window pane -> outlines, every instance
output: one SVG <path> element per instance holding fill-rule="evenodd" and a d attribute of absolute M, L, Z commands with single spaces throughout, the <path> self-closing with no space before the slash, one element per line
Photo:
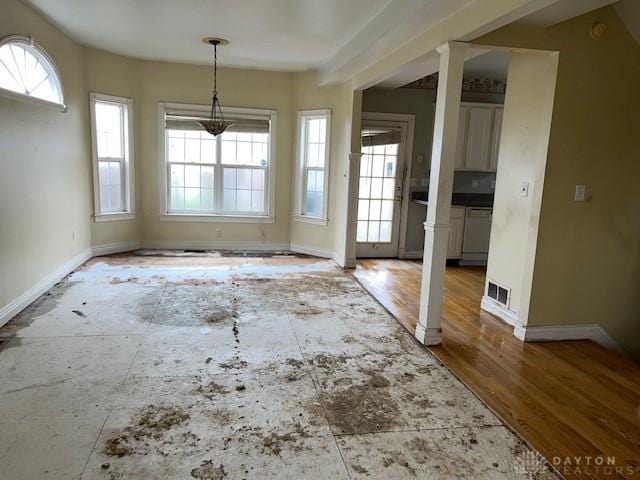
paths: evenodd
<path fill-rule="evenodd" d="M 237 169 L 237 189 L 251 189 L 251 169 Z"/>
<path fill-rule="evenodd" d="M 200 188 L 200 167 L 192 165 L 185 165 L 185 186 L 189 187 Z"/>
<path fill-rule="evenodd" d="M 382 198 L 382 179 L 380 178 L 372 178 L 371 181 L 371 198 L 378 198 L 376 199 Z"/>
<path fill-rule="evenodd" d="M 387 177 L 395 177 L 395 169 L 397 157 L 393 156 L 394 157 L 387 156 L 385 158 L 384 175 Z"/>
<path fill-rule="evenodd" d="M 251 211 L 251 190 L 237 190 L 237 210 L 241 212 L 247 212 Z"/>
<path fill-rule="evenodd" d="M 252 190 L 266 190 L 265 179 L 265 171 L 260 169 L 252 169 Z"/>
<path fill-rule="evenodd" d="M 265 166 L 267 163 L 267 154 L 266 156 L 267 148 L 267 143 L 254 143 L 252 149 L 252 165 L 259 166 Z"/>
<path fill-rule="evenodd" d="M 170 204 L 172 209 L 180 210 L 185 208 L 184 199 L 184 188 L 170 188 L 170 197 L 171 195 Z"/>
<path fill-rule="evenodd" d="M 100 210 L 103 211 L 109 211 L 110 209 L 109 194 L 109 187 L 107 186 L 108 187 L 100 188 Z"/>
<path fill-rule="evenodd" d="M 122 108 L 121 106 L 108 103 L 96 102 L 95 107 L 96 132 L 98 151 L 98 157 L 105 158 L 103 157 L 119 158 L 123 157 L 122 144 L 122 132 L 123 128 L 122 121 Z"/>
<path fill-rule="evenodd" d="M 366 242 L 367 240 L 367 223 L 369 222 L 363 221 L 358 221 L 357 224 L 357 236 L 356 240 L 359 242 Z"/>
<path fill-rule="evenodd" d="M 185 157 L 184 161 L 191 163 L 200 163 L 200 138 L 185 138 Z"/>
<path fill-rule="evenodd" d="M 391 240 L 391 227 L 392 223 L 390 222 L 386 222 L 382 221 L 384 222 L 380 222 L 380 226 L 379 241 L 382 242 L 390 242 Z"/>
<path fill-rule="evenodd" d="M 360 172 L 360 176 L 363 177 L 367 177 L 371 176 L 371 156 L 368 155 L 364 155 L 361 159 Z"/>
<path fill-rule="evenodd" d="M 252 211 L 257 212 L 264 212 L 264 190 L 252 190 Z"/>
<path fill-rule="evenodd" d="M 393 216 L 393 210 L 394 202 L 391 200 L 383 200 L 382 202 L 381 215 L 381 219 L 384 220 L 392 220 Z"/>
<path fill-rule="evenodd" d="M 109 162 L 100 161 L 99 164 L 99 169 L 98 173 L 99 179 L 99 185 L 101 186 L 105 186 L 109 184 Z"/>
<path fill-rule="evenodd" d="M 117 211 L 122 210 L 122 197 L 121 199 L 122 194 L 120 185 L 111 185 L 109 188 L 110 204 L 109 209 L 113 211 Z"/>
<path fill-rule="evenodd" d="M 109 162 L 109 185 L 121 185 L 121 164 L 118 162 Z"/>
<path fill-rule="evenodd" d="M 324 167 L 325 161 L 325 145 L 323 144 L 319 144 L 318 147 L 318 158 L 317 162 L 319 167 Z"/>
<path fill-rule="evenodd" d="M 312 216 L 321 216 L 322 212 L 322 199 L 321 195 L 315 192 L 307 192 L 305 213 Z"/>
<path fill-rule="evenodd" d="M 203 188 L 214 189 L 214 167 L 208 167 L 204 166 L 206 167 L 201 167 L 201 187 Z"/>
<path fill-rule="evenodd" d="M 370 178 L 366 177 L 361 177 L 359 180 L 359 198 L 369 198 L 370 196 L 371 181 Z"/>
<path fill-rule="evenodd" d="M 236 164 L 236 145 L 235 141 L 228 141 L 223 138 L 222 145 L 221 159 L 222 163 L 229 164 Z"/>
<path fill-rule="evenodd" d="M 368 218 L 369 206 L 369 200 L 359 200 L 358 203 L 358 210 L 357 219 L 360 220 L 367 220 Z"/>
<path fill-rule="evenodd" d="M 315 191 L 320 192 L 324 192 L 324 170 L 321 170 L 316 172 Z"/>
<path fill-rule="evenodd" d="M 211 189 L 201 189 L 201 208 L 205 210 L 212 210 L 213 208 L 213 190 Z"/>
<path fill-rule="evenodd" d="M 384 157 L 375 155 L 377 156 L 373 156 L 372 161 L 372 176 L 375 177 L 382 177 L 383 175 L 383 171 Z"/>
<path fill-rule="evenodd" d="M 224 168 L 223 177 L 223 185 L 225 189 L 236 189 L 236 168 Z"/>
<path fill-rule="evenodd" d="M 201 142 L 201 152 L 200 161 L 203 163 L 208 163 L 212 164 L 216 162 L 216 141 L 211 139 L 203 139 Z"/>
<path fill-rule="evenodd" d="M 380 222 L 374 221 L 370 221 L 369 224 L 367 239 L 367 241 L 372 242 L 377 242 L 379 239 L 379 234 Z"/>
<path fill-rule="evenodd" d="M 200 209 L 200 188 L 185 188 L 185 210 L 196 210 Z"/>
<path fill-rule="evenodd" d="M 169 148 L 168 156 L 169 162 L 185 162 L 185 154 L 184 149 L 185 147 L 184 138 L 181 132 L 169 132 L 168 143 L 168 150 Z"/>
<path fill-rule="evenodd" d="M 184 186 L 185 178 L 184 169 L 184 165 L 171 165 L 170 170 L 171 171 L 170 176 L 170 186 L 180 186 L 180 187 Z"/>
<path fill-rule="evenodd" d="M 319 148 L 318 144 L 309 144 L 308 146 L 307 161 L 307 165 L 310 167 L 315 167 L 319 166 L 318 162 L 319 154 Z"/>
<path fill-rule="evenodd" d="M 310 119 L 308 123 L 309 132 L 308 135 L 308 141 L 314 143 L 318 143 L 320 140 L 320 122 L 323 120 L 317 119 Z"/>
<path fill-rule="evenodd" d="M 223 209 L 226 211 L 232 211 L 230 212 L 236 211 L 236 189 L 224 189 L 223 198 Z"/>
<path fill-rule="evenodd" d="M 383 181 L 383 187 L 382 198 L 388 199 L 392 199 L 394 198 L 395 190 L 395 179 L 393 178 L 385 178 Z"/>
<path fill-rule="evenodd" d="M 251 142 L 237 142 L 237 163 L 246 165 L 251 163 L 252 159 L 251 146 Z"/>
<path fill-rule="evenodd" d="M 374 220 L 380 220 L 381 210 L 381 201 L 379 200 L 371 200 L 370 203 L 369 215 L 369 219 Z"/>

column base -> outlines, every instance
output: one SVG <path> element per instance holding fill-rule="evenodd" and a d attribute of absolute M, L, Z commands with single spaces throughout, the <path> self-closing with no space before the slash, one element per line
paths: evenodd
<path fill-rule="evenodd" d="M 438 345 L 441 344 L 442 338 L 442 332 L 441 328 L 426 328 L 419 323 L 416 327 L 415 338 L 422 344 L 428 346 Z"/>

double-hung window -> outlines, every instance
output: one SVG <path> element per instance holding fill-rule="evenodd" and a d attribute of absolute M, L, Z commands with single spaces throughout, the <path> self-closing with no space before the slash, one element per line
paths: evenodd
<path fill-rule="evenodd" d="M 95 217 L 96 221 L 132 219 L 134 215 L 133 172 L 132 115 L 132 99 L 92 93 L 90 97 L 92 136 Z"/>
<path fill-rule="evenodd" d="M 330 136 L 331 114 L 330 110 L 298 111 L 298 138 L 297 147 L 294 220 L 323 224 L 327 224 L 329 167 L 330 149 Z"/>
<path fill-rule="evenodd" d="M 274 111 L 233 108 L 224 109 L 225 120 L 233 122 L 223 134 L 213 137 L 199 125 L 198 121 L 207 117 L 207 107 L 166 104 L 161 104 L 160 109 L 163 144 L 164 197 L 162 219 L 185 220 L 255 222 L 273 222 L 274 174 L 273 144 L 276 115 Z"/>

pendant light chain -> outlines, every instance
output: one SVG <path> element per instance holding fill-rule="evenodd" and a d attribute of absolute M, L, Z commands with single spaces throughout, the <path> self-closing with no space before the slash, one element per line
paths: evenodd
<path fill-rule="evenodd" d="M 205 128 L 206 131 L 215 136 L 216 136 L 224 132 L 232 123 L 230 122 L 225 122 L 223 113 L 217 95 L 217 47 L 219 44 L 219 40 L 213 40 L 209 42 L 213 45 L 214 51 L 213 57 L 214 61 L 214 85 L 210 119 L 205 121 L 199 121 L 198 123 Z"/>

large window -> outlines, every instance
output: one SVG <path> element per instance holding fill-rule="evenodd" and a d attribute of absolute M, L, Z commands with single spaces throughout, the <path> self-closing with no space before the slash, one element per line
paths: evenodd
<path fill-rule="evenodd" d="M 116 220 L 133 218 L 133 169 L 132 124 L 132 100 L 123 98 L 92 93 L 90 96 L 92 131 L 94 177 L 95 217 L 97 221 L 108 220 Z"/>
<path fill-rule="evenodd" d="M 272 158 L 275 112 L 271 111 L 243 109 L 224 109 L 225 118 L 234 122 L 223 134 L 215 137 L 203 130 L 197 121 L 207 115 L 206 107 L 160 104 L 164 144 L 164 171 L 166 171 L 164 216 L 175 219 L 199 217 L 203 219 L 246 221 L 273 221 L 273 179 L 274 163 Z"/>
<path fill-rule="evenodd" d="M 330 154 L 329 149 L 331 114 L 330 110 L 315 110 L 313 111 L 299 111 L 298 116 L 298 132 L 297 163 L 295 193 L 295 207 L 294 218 L 299 221 L 306 221 L 316 223 L 327 223 L 328 177 L 328 171 Z"/>
<path fill-rule="evenodd" d="M 0 92 L 27 99 L 34 99 L 65 108 L 60 77 L 54 63 L 47 53 L 30 38 L 19 36 L 9 36 L 0 41 Z"/>

